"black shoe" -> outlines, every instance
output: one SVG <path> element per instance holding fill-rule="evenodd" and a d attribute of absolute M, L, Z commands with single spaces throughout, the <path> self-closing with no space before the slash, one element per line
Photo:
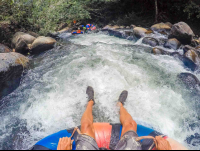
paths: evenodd
<path fill-rule="evenodd" d="M 92 100 L 94 103 L 95 105 L 94 96 L 94 91 L 92 87 L 90 86 L 88 86 L 86 93 L 87 95 L 88 93 L 88 102 Z"/>
<path fill-rule="evenodd" d="M 124 106 L 124 104 L 126 100 L 128 95 L 128 90 L 127 92 L 126 90 L 122 92 L 120 96 L 118 101 L 122 103 Z"/>

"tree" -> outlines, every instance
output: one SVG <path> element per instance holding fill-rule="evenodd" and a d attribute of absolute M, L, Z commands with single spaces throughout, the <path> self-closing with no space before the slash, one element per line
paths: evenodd
<path fill-rule="evenodd" d="M 158 21 L 158 2 L 159 1 L 155 0 L 155 23 L 159 22 Z"/>

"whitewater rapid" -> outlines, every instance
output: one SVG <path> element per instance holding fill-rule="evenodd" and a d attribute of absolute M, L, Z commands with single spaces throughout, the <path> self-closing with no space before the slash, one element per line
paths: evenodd
<path fill-rule="evenodd" d="M 191 129 L 191 124 L 199 122 L 198 116 L 191 98 L 187 97 L 188 92 L 180 83 L 176 76 L 182 72 L 189 72 L 184 67 L 181 61 L 179 61 L 170 56 L 158 56 L 148 53 L 148 47 L 143 45 L 138 41 L 135 46 L 134 42 L 117 38 L 102 34 L 89 34 L 71 38 L 62 43 L 54 49 L 38 57 L 33 59 L 33 66 L 24 77 L 19 88 L 4 99 L 0 109 L 0 149 L 29 149 L 39 140 L 55 132 L 80 125 L 80 120 L 85 108 L 87 102 L 86 89 L 89 85 L 94 88 L 96 104 L 94 108 L 94 122 L 104 122 L 119 123 L 119 110 L 116 104 L 118 97 L 123 90 L 128 90 L 129 95 L 125 106 L 135 120 L 140 124 L 153 127 L 157 130 L 175 139 L 189 148 L 199 149 L 199 146 L 194 147 L 187 144 L 185 140 L 196 133 L 200 133 L 199 128 Z"/>

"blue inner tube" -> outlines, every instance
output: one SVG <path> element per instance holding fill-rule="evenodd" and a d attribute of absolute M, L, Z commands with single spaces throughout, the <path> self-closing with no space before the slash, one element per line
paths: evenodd
<path fill-rule="evenodd" d="M 65 137 L 71 137 L 71 136 L 73 132 L 74 128 L 66 130 L 63 130 L 46 137 L 38 142 L 33 146 L 32 150 L 57 150 L 58 143 L 60 138 Z M 110 145 L 110 149 L 114 149 L 114 148 L 119 141 L 121 136 L 122 130 L 122 125 L 120 124 L 109 124 L 112 125 L 112 131 Z M 138 125 L 137 129 L 137 133 L 139 137 L 144 136 L 153 136 L 153 137 L 162 135 L 164 135 L 150 128 L 140 125 Z M 146 139 L 141 141 L 142 147 L 143 150 L 147 150 L 152 146 L 153 142 L 154 141 L 150 139 Z M 76 150 L 76 139 L 78 135 L 78 133 L 76 132 L 73 137 L 72 139 L 75 140 L 73 143 L 73 150 Z M 80 129 L 80 126 L 79 127 Z"/>

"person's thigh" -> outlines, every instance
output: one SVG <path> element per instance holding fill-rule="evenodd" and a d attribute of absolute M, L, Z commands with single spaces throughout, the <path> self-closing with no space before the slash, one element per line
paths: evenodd
<path fill-rule="evenodd" d="M 82 135 L 82 134 L 78 136 L 76 142 L 76 150 L 99 150 L 99 148 L 96 141 L 95 140 L 95 139 L 87 135 Z"/>
<path fill-rule="evenodd" d="M 138 136 L 136 132 L 131 130 L 131 131 L 126 132 L 121 138 L 119 142 L 116 146 L 115 150 L 142 150 L 142 147 L 140 142 L 138 142 L 135 140 Z"/>

